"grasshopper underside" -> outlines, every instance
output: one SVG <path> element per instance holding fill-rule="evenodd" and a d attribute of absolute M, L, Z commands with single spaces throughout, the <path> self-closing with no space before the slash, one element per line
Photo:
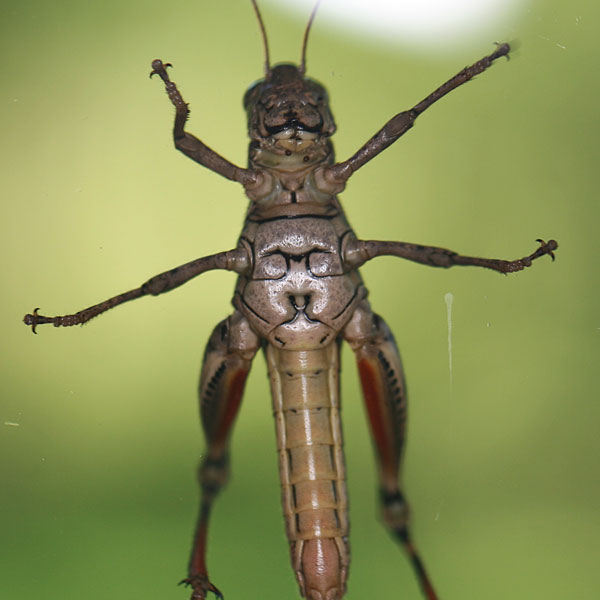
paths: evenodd
<path fill-rule="evenodd" d="M 234 312 L 214 329 L 206 348 L 199 387 L 201 419 L 208 446 L 199 473 L 202 495 L 199 518 L 186 583 L 192 587 L 192 599 L 203 600 L 209 591 L 222 599 L 222 594 L 209 580 L 206 563 L 207 530 L 213 501 L 229 476 L 229 440 L 254 355 L 263 347 L 267 359 L 276 427 L 283 510 L 292 563 L 302 595 L 312 600 L 340 600 L 345 593 L 349 559 L 347 499 L 339 403 L 339 346 L 343 340 L 350 344 L 356 358 L 377 461 L 383 521 L 391 533 L 406 549 L 426 599 L 438 598 L 410 536 L 407 502 L 402 489 L 400 474 L 407 405 L 403 371 L 395 340 L 384 320 L 372 311 L 358 267 L 377 256 L 392 255 L 436 267 L 478 266 L 506 273 L 518 272 L 546 253 L 554 259 L 555 240 L 544 242 L 529 256 L 511 261 L 463 256 L 447 249 L 401 242 L 359 240 L 349 225 L 337 196 L 353 173 L 407 132 L 418 116 L 440 98 L 491 66 L 495 60 L 510 53 L 508 44 L 499 44 L 495 51 L 460 72 L 412 108 L 394 116 L 348 160 L 335 163 L 331 138 L 336 128 L 324 86 L 305 76 L 306 29 L 301 65 L 285 64 L 270 66 L 266 42 L 266 75 L 249 89 L 244 98 L 250 140 L 248 169 L 233 165 L 184 129 L 189 110 L 161 60 L 152 61 L 152 75 L 159 75 L 175 108 L 174 140 L 176 148 L 205 167 L 243 185 L 250 202 L 243 230 L 234 249 L 195 260 L 149 279 L 144 285 L 71 315 L 45 318 L 35 310 L 23 320 L 33 328 L 51 322 L 55 327 L 82 324 L 117 305 L 147 295 L 160 295 L 207 271 L 221 268 L 239 274 L 233 299 Z"/>

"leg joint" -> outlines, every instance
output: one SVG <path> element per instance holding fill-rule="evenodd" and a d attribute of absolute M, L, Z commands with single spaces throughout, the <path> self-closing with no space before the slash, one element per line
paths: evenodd
<path fill-rule="evenodd" d="M 216 457 L 207 456 L 203 459 L 199 468 L 199 480 L 204 494 L 215 496 L 227 482 L 229 478 L 229 455 L 225 453 L 220 456 Z"/>

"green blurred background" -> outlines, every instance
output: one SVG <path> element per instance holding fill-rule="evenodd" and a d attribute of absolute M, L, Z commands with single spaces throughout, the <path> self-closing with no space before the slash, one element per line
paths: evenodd
<path fill-rule="evenodd" d="M 246 146 L 242 93 L 262 72 L 261 44 L 249 1 L 25 1 L 2 5 L 2 205 L 0 241 L 2 255 L 1 500 L 1 597 L 21 600 L 28 598 L 105 600 L 187 598 L 189 593 L 173 586 L 184 575 L 197 502 L 195 467 L 203 448 L 194 393 L 203 347 L 213 326 L 229 313 L 234 277 L 228 273 L 211 273 L 164 297 L 138 300 L 77 329 L 43 328 L 34 337 L 20 321 L 36 305 L 49 315 L 70 313 L 136 286 L 155 273 L 235 245 L 246 205 L 242 190 L 173 151 L 170 135 L 173 111 L 158 80 L 147 79 L 152 58 L 173 62 L 172 75 L 193 110 L 189 129 L 234 162 L 245 164 Z M 599 458 L 598 174 L 598 4 L 549 0 L 533 5 L 497 34 L 521 42 L 513 57 L 437 104 L 401 142 L 359 171 L 342 197 L 358 236 L 442 245 L 472 255 L 517 258 L 535 249 L 535 237 L 554 237 L 561 243 L 555 264 L 545 257 L 527 272 L 508 277 L 475 269 L 435 270 L 391 258 L 381 258 L 363 268 L 374 308 L 385 316 L 397 336 L 407 370 L 411 404 L 405 483 L 413 506 L 415 535 L 443 599 L 598 599 Z M 229 600 L 297 598 L 280 512 L 273 422 L 263 359 L 257 356 L 235 432 L 232 481 L 215 510 L 209 553 L 212 578 Z M 418 101 L 463 66 L 492 51 L 491 39 L 429 56 L 355 39 L 316 19 L 309 50 L 309 74 L 328 86 L 338 126 L 337 156 L 347 158 L 392 115 Z M 352 356 L 345 348 L 342 386 L 352 525 L 352 565 L 347 598 L 420 598 L 406 560 L 377 522 L 373 462 Z M 274 60 L 297 60 L 306 15 L 295 20 L 267 4 L 263 8 Z M 445 293 L 453 293 L 453 383 L 449 378 Z"/>

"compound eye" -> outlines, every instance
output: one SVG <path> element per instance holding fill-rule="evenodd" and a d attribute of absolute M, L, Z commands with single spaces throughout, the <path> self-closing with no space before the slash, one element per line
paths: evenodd
<path fill-rule="evenodd" d="M 246 111 L 250 105 L 255 103 L 259 93 L 259 89 L 262 84 L 265 80 L 260 80 L 250 86 L 246 91 L 243 98 L 243 106 Z"/>

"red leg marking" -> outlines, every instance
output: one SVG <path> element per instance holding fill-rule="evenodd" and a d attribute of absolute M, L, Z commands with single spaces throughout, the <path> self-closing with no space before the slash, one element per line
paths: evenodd
<path fill-rule="evenodd" d="M 382 469 L 394 479 L 397 475 L 397 457 L 394 452 L 394 446 L 391 442 L 390 424 L 385 421 L 384 416 L 386 412 L 382 405 L 385 400 L 385 389 L 379 371 L 379 364 L 373 360 L 363 358 L 358 361 L 358 366 L 367 412 L 371 426 L 373 436 L 380 459 Z"/>
<path fill-rule="evenodd" d="M 236 418 L 243 394 L 246 380 L 249 371 L 240 369 L 232 375 L 231 379 L 227 384 L 227 392 L 224 401 L 224 409 L 222 417 L 213 441 L 214 444 L 219 447 L 224 443 L 231 429 L 233 422 Z"/>

